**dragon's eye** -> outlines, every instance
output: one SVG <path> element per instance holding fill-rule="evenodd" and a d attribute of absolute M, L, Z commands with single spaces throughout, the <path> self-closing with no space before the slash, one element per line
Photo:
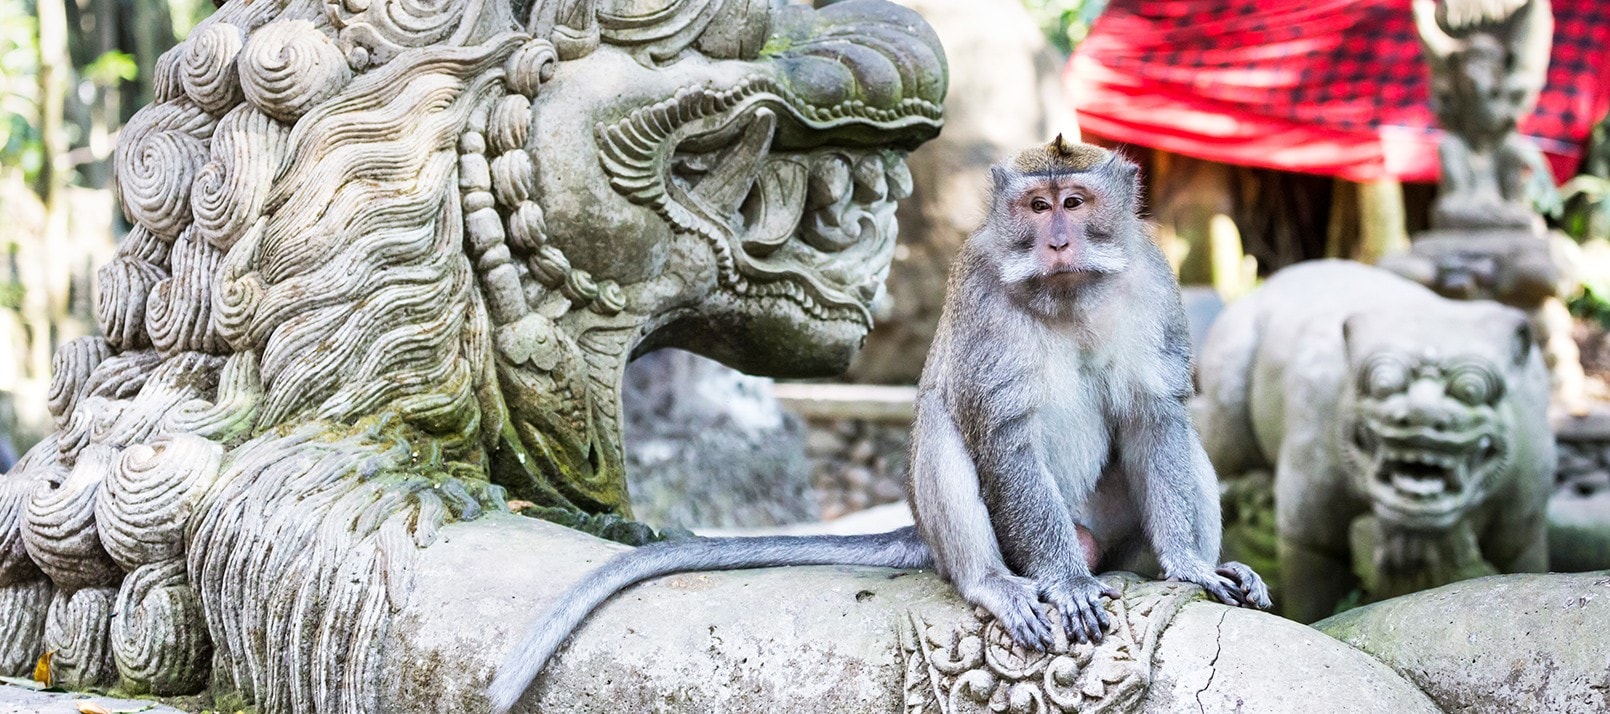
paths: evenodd
<path fill-rule="evenodd" d="M 1410 375 L 1408 367 L 1403 361 L 1391 356 L 1377 356 L 1369 361 L 1362 372 L 1360 384 L 1364 393 L 1376 399 L 1381 399 L 1402 391 L 1407 388 Z"/>
<path fill-rule="evenodd" d="M 1038 214 L 1050 210 L 1051 206 L 1049 202 L 1042 198 L 1035 198 L 1031 203 L 1031 209 Z"/>

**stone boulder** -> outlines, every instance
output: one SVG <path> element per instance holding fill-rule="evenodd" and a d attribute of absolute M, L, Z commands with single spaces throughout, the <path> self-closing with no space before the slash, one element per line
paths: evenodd
<path fill-rule="evenodd" d="M 1610 620 L 1610 571 L 1580 574 L 1530 574 L 1495 576 L 1460 582 L 1352 610 L 1317 623 L 1314 627 L 1380 659 L 1413 682 L 1448 712 L 1600 712 L 1610 710 L 1610 653 L 1604 645 L 1604 631 Z"/>

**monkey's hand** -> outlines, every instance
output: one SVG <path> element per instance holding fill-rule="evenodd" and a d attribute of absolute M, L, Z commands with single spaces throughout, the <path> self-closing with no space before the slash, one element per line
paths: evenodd
<path fill-rule="evenodd" d="M 1001 626 L 1015 642 L 1024 647 L 1044 651 L 1049 650 L 1054 642 L 1049 618 L 1043 613 L 1036 595 L 1036 584 L 1029 579 L 1003 573 L 992 573 L 978 579 L 957 584 L 958 589 L 966 600 L 985 609 L 996 618 Z"/>
<path fill-rule="evenodd" d="M 1227 577 L 1235 581 L 1242 594 L 1242 606 L 1253 607 L 1260 609 L 1268 609 L 1271 605 L 1271 600 L 1267 586 L 1258 574 L 1247 565 L 1233 561 L 1220 564 L 1215 570 L 1215 574 Z"/>
<path fill-rule="evenodd" d="M 1068 641 L 1100 643 L 1110 623 L 1102 598 L 1118 599 L 1122 594 L 1088 573 L 1064 577 L 1044 578 L 1039 584 L 1040 596 L 1045 602 L 1054 606 L 1060 614 Z"/>
<path fill-rule="evenodd" d="M 1225 604 L 1235 606 L 1265 609 L 1271 606 L 1268 590 L 1261 578 L 1249 566 L 1231 561 L 1210 569 L 1206 564 L 1186 572 L 1170 573 L 1168 579 L 1178 581 L 1195 583 Z"/>

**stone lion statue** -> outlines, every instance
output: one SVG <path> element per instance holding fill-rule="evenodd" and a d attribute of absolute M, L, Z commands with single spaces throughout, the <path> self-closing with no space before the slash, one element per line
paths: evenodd
<path fill-rule="evenodd" d="M 912 190 L 904 154 L 939 131 L 947 68 L 940 44 L 916 14 L 880 0 L 846 0 L 821 9 L 764 0 L 231 0 L 158 62 L 154 103 L 137 112 L 121 135 L 115 159 L 118 195 L 134 228 L 99 275 L 97 316 L 102 336 L 66 343 L 56 355 L 50 407 L 59 427 L 0 480 L 0 670 L 19 675 L 50 650 L 58 680 L 73 688 L 115 684 L 159 694 L 236 692 L 262 711 L 394 711 L 399 670 L 385 646 L 416 585 L 438 577 L 419 560 L 455 525 L 480 520 L 510 543 L 537 522 L 498 515 L 511 497 L 561 511 L 629 516 L 619 431 L 620 372 L 634 355 L 672 345 L 754 372 L 805 377 L 842 371 L 870 328 L 870 309 L 894 251 L 896 202 Z"/>
<path fill-rule="evenodd" d="M 1200 395 L 1193 406 L 1204 445 L 1221 478 L 1258 470 L 1272 470 L 1282 609 L 1287 616 L 1305 623 L 1329 616 L 1352 591 L 1361 587 L 1366 600 L 1382 599 L 1485 574 L 1544 571 L 1547 565 L 1545 513 L 1554 478 L 1554 442 L 1548 420 L 1548 376 L 1525 313 L 1489 301 L 1451 301 L 1381 268 L 1329 259 L 1301 264 L 1276 273 L 1264 286 L 1230 306 L 1211 327 L 1199 358 Z"/>

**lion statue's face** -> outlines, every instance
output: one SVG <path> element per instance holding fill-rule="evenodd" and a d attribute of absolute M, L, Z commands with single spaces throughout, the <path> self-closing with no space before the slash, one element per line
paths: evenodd
<path fill-rule="evenodd" d="M 1339 444 L 1356 490 L 1368 499 L 1376 516 L 1388 523 L 1419 530 L 1448 528 L 1486 501 L 1515 458 L 1514 425 L 1528 411 L 1530 395 L 1510 395 L 1507 385 L 1526 384 L 1529 370 L 1541 369 L 1525 316 L 1492 304 L 1456 305 L 1444 315 L 1404 316 L 1399 310 L 1369 311 L 1349 317 L 1345 334 L 1353 383 L 1338 418 Z"/>

